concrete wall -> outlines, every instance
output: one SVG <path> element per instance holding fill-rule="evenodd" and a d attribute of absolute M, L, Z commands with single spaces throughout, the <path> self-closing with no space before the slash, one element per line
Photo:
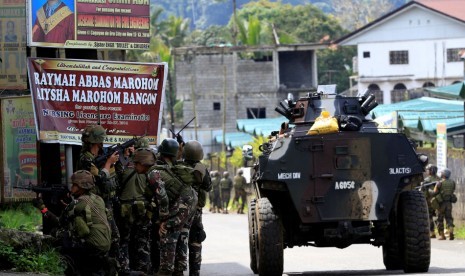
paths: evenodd
<path fill-rule="evenodd" d="M 247 118 L 247 108 L 265 108 L 267 118 L 279 116 L 274 110 L 279 101 L 286 97 L 285 93 L 279 93 L 276 67 L 274 61 L 258 61 L 242 58 L 236 53 L 226 54 L 196 55 L 190 58 L 179 58 L 175 64 L 176 77 L 175 82 L 178 99 L 184 100 L 183 115 L 185 122 L 196 116 L 199 128 L 222 128 L 225 115 L 226 132 L 236 131 L 236 119 Z M 214 103 L 220 104 L 220 110 L 214 110 Z"/>

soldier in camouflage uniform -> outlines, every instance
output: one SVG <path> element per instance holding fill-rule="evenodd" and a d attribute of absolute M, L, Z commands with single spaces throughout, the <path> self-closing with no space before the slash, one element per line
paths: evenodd
<path fill-rule="evenodd" d="M 218 171 L 214 171 L 211 178 L 212 184 L 212 188 L 213 198 L 212 203 L 213 209 L 213 213 L 219 212 L 218 213 L 222 212 L 221 195 L 220 179 Z"/>
<path fill-rule="evenodd" d="M 151 272 L 150 249 L 151 215 L 153 193 L 147 189 L 147 179 L 145 174 L 140 174 L 135 171 L 133 159 L 133 153 L 135 148 L 149 148 L 149 144 L 147 138 L 141 138 L 136 142 L 135 146 L 129 147 L 120 155 L 120 159 L 115 165 L 118 177 L 119 187 L 118 195 L 120 202 L 120 213 L 117 220 L 117 225 L 120 232 L 120 262 L 122 274 L 134 275 L 136 270 L 146 273 Z"/>
<path fill-rule="evenodd" d="M 245 190 L 247 183 L 246 179 L 243 175 L 243 170 L 239 169 L 237 173 L 233 180 L 234 184 L 235 196 L 233 202 L 237 203 L 238 207 L 238 209 L 237 213 L 239 214 L 243 214 L 243 210 L 245 205 L 245 203 L 247 200 L 247 195 Z M 241 204 L 239 207 L 239 199 L 241 199 Z"/>
<path fill-rule="evenodd" d="M 94 159 L 103 153 L 103 142 L 106 136 L 105 129 L 99 125 L 92 125 L 86 127 L 82 135 L 82 147 L 80 157 L 77 164 L 77 170 L 87 170 L 95 177 L 96 183 L 95 187 L 92 191 L 104 199 L 106 209 L 108 210 L 108 219 L 111 227 L 112 239 L 111 248 L 109 254 L 114 259 L 115 263 L 120 261 L 119 243 L 120 235 L 114 217 L 114 205 L 117 201 L 116 193 L 117 189 L 117 184 L 116 173 L 114 165 L 119 159 L 119 154 L 117 151 L 110 156 L 105 162 L 104 164 L 95 164 Z M 118 266 L 120 264 L 114 264 Z"/>
<path fill-rule="evenodd" d="M 430 224 L 430 238 L 436 238 L 435 232 L 435 228 L 434 217 L 436 216 L 435 211 L 431 204 L 432 196 L 434 188 L 435 185 L 432 185 L 423 187 L 423 185 L 439 181 L 439 177 L 437 175 L 437 167 L 431 164 L 428 164 L 425 169 L 426 169 L 426 173 L 427 175 L 422 183 L 422 185 L 421 189 L 423 192 L 427 201 L 429 218 Z"/>
<path fill-rule="evenodd" d="M 154 168 L 161 176 L 161 180 L 165 183 L 165 187 L 169 200 L 169 214 L 164 216 L 160 214 L 159 234 L 160 252 L 160 266 L 157 275 L 183 275 L 183 271 L 187 269 L 188 234 L 194 215 L 198 201 L 197 194 L 193 188 L 188 184 L 181 180 L 181 177 L 174 172 L 177 171 L 193 170 L 191 168 L 180 165 L 176 165 L 176 161 L 180 144 L 174 139 L 168 138 L 162 141 L 158 148 L 159 154 L 159 158 Z"/>
<path fill-rule="evenodd" d="M 154 168 L 157 159 L 154 151 L 148 148 L 138 148 L 135 152 L 133 162 L 137 173 L 146 175 L 148 192 L 150 194 L 151 192 L 156 207 L 147 209 L 147 211 L 151 217 L 152 226 L 159 224 L 160 217 L 165 217 L 169 215 L 169 200 L 165 188 L 165 183 L 162 181 L 160 172 Z M 159 237 L 158 233 L 154 233 L 152 228 L 150 234 L 150 243 L 151 264 L 153 272 L 158 272 L 160 260 L 159 243 Z M 154 228 L 158 231 L 159 227 Z"/>
<path fill-rule="evenodd" d="M 450 177 L 451 173 L 449 169 L 443 169 L 440 173 L 441 180 L 437 183 L 434 189 L 434 194 L 433 194 L 435 201 L 437 201 L 439 205 L 438 212 L 437 225 L 439 236 L 438 240 L 445 240 L 444 229 L 444 219 L 449 231 L 449 239 L 454 241 L 454 227 L 452 213 L 452 203 L 456 201 L 453 200 L 456 184 Z"/>
<path fill-rule="evenodd" d="M 223 178 L 220 180 L 221 196 L 221 200 L 224 214 L 228 214 L 228 208 L 230 197 L 231 192 L 233 184 L 231 178 L 230 180 L 229 174 L 226 170 L 223 174 Z"/>
<path fill-rule="evenodd" d="M 198 203 L 191 227 L 189 233 L 188 245 L 189 249 L 189 276 L 196 276 L 200 275 L 200 271 L 202 258 L 201 254 L 202 248 L 202 243 L 205 239 L 206 235 L 202 221 L 202 209 L 206 203 L 206 194 L 213 189 L 209 172 L 205 165 L 200 162 L 204 156 L 202 145 L 198 141 L 192 140 L 184 144 L 182 156 L 183 158 L 182 164 L 193 168 L 193 181 L 192 185 L 198 194 Z"/>
<path fill-rule="evenodd" d="M 108 260 L 107 255 L 110 248 L 111 238 L 110 228 L 105 210 L 105 206 L 101 197 L 90 192 L 94 185 L 94 178 L 90 172 L 81 170 L 74 173 L 71 178 L 72 185 L 71 192 L 73 199 L 66 207 L 62 214 L 59 218 L 45 207 L 41 199 L 34 199 L 33 205 L 40 209 L 43 216 L 58 230 L 52 231 L 61 242 L 60 251 L 66 261 L 68 266 L 65 272 L 66 275 L 116 275 L 116 271 L 108 272 Z"/>

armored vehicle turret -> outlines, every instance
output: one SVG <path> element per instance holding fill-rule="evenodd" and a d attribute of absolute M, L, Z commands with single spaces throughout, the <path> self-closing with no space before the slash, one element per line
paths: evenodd
<path fill-rule="evenodd" d="M 382 248 L 383 260 L 387 270 L 402 269 L 406 272 L 428 272 L 430 261 L 430 245 L 427 206 L 423 193 L 415 189 L 423 179 L 424 168 L 427 163 L 427 157 L 416 152 L 415 145 L 402 133 L 398 133 L 396 129 L 382 129 L 370 118 L 369 113 L 377 104 L 372 94 L 350 97 L 319 93 L 310 93 L 296 101 L 288 99 L 281 102 L 275 110 L 287 118 L 289 122 L 283 122 L 281 129 L 271 133 L 269 140 L 260 146 L 261 154 L 254 164 L 252 184 L 256 196 L 249 202 L 249 241 L 251 262 L 250 266 L 254 273 L 261 275 L 283 275 L 283 250 L 297 246 L 331 247 L 344 248 L 354 244 L 369 244 Z M 337 129 L 325 134 L 317 129 L 309 131 L 321 115 L 328 112 L 337 122 Z"/>

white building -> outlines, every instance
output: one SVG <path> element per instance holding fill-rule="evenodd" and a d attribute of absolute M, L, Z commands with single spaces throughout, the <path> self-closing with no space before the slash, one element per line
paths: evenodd
<path fill-rule="evenodd" d="M 422 87 L 450 85 L 464 80 L 464 62 L 461 57 L 465 48 L 465 0 L 414 0 L 363 27 L 335 41 L 340 46 L 356 45 L 358 50 L 356 61 L 357 75 L 353 77 L 357 84 L 358 91 L 372 90 L 376 95 L 378 102 L 386 104 L 399 101 L 407 91 Z"/>

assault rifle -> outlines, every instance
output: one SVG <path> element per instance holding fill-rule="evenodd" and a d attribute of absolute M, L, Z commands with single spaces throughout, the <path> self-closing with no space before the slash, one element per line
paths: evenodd
<path fill-rule="evenodd" d="M 106 161 L 113 153 L 117 151 L 121 153 L 127 148 L 134 145 L 137 141 L 145 136 L 145 135 L 139 137 L 135 137 L 127 141 L 122 144 L 115 144 L 110 146 L 105 149 L 105 153 L 102 155 L 97 156 L 94 160 L 94 162 L 98 168 L 99 167 L 102 166 Z"/>
<path fill-rule="evenodd" d="M 176 139 L 179 144 L 183 146 L 185 143 L 182 136 L 179 134 L 196 118 L 195 116 L 185 125 L 176 133 L 171 129 L 170 130 L 173 135 Z"/>
<path fill-rule="evenodd" d="M 40 197 L 39 195 L 41 194 L 47 198 L 50 203 L 54 205 L 58 205 L 65 204 L 65 199 L 66 199 L 69 192 L 68 188 L 66 186 L 60 185 L 56 185 L 48 187 L 40 186 L 24 186 L 26 187 L 18 186 L 14 186 L 12 187 L 18 189 L 29 190 L 35 192 L 38 199 Z"/>
<path fill-rule="evenodd" d="M 417 186 L 414 188 L 420 191 L 422 191 L 426 188 L 430 186 L 434 185 L 439 181 L 435 181 L 433 182 L 423 183 L 422 185 L 418 186 Z"/>

